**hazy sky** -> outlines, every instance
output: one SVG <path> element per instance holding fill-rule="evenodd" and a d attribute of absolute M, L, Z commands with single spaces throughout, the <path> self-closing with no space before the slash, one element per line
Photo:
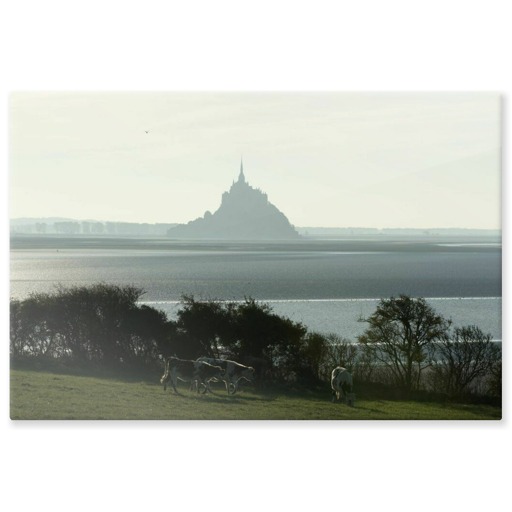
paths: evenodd
<path fill-rule="evenodd" d="M 268 194 L 268 198 L 297 226 L 386 227 L 435 227 L 500 228 L 500 96 L 493 94 L 447 93 L 375 94 L 321 93 L 14 93 L 10 98 L 10 217 L 54 217 L 139 222 L 186 222 L 220 207 L 221 196 L 238 176 L 241 154 L 247 181 Z"/>

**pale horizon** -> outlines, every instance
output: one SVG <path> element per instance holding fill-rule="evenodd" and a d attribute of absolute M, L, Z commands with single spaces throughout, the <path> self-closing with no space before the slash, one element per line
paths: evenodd
<path fill-rule="evenodd" d="M 10 219 L 59 217 L 80 220 L 144 223 L 186 223 L 220 207 L 221 196 L 237 178 L 242 155 L 247 182 L 267 193 L 269 201 L 282 211 L 294 226 L 326 228 L 429 229 L 501 229 L 500 181 L 500 96 L 488 93 L 119 93 L 13 93 L 10 100 Z"/>
<path fill-rule="evenodd" d="M 412 227 L 393 226 L 385 227 L 355 226 L 349 226 L 299 225 L 293 225 L 296 229 L 339 230 L 347 230 L 352 229 L 359 230 L 420 230 L 424 231 L 445 230 L 457 230 L 480 231 L 502 231 L 501 227 L 495 228 L 464 228 L 456 226 L 438 227 L 439 226 L 419 227 L 410 226 Z M 54 220 L 59 221 L 86 222 L 93 222 L 106 223 L 110 222 L 115 223 L 142 224 L 148 224 L 152 225 L 163 224 L 182 224 L 184 223 L 164 222 L 148 222 L 126 221 L 120 221 L 108 219 L 99 219 L 87 218 L 87 219 L 68 217 L 16 217 L 8 219 L 12 222 L 25 220 L 44 221 Z"/>

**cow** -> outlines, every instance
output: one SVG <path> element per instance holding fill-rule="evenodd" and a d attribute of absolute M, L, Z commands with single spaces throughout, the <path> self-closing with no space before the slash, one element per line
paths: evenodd
<path fill-rule="evenodd" d="M 338 401 L 343 398 L 347 399 L 349 392 L 351 395 L 352 391 L 353 383 L 352 374 L 342 367 L 337 367 L 333 369 L 331 376 L 332 402 Z"/>
<path fill-rule="evenodd" d="M 255 379 L 255 372 L 254 368 L 250 366 L 246 366 L 234 361 L 228 360 L 205 357 L 201 357 L 196 360 L 198 361 L 205 362 L 215 366 L 219 366 L 224 370 L 224 374 L 221 378 L 215 377 L 209 380 L 216 381 L 222 381 L 225 383 L 228 394 L 234 394 L 238 391 L 241 380 L 246 380 L 252 383 Z"/>
<path fill-rule="evenodd" d="M 208 381 L 214 378 L 223 379 L 224 370 L 219 366 L 215 366 L 203 361 L 186 360 L 171 356 L 166 359 L 165 364 L 165 369 L 164 374 L 160 380 L 164 387 L 164 392 L 167 388 L 167 383 L 170 381 L 175 392 L 178 393 L 176 386 L 178 379 L 193 384 L 197 381 L 197 392 L 199 393 L 200 387 L 204 386 L 204 394 L 209 388 Z"/>

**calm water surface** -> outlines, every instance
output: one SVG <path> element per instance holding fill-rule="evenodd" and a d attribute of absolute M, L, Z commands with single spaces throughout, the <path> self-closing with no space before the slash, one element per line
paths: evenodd
<path fill-rule="evenodd" d="M 197 297 L 239 301 L 248 296 L 270 303 L 276 312 L 305 323 L 309 328 L 323 332 L 335 332 L 348 338 L 355 338 L 366 326 L 356 320 L 372 313 L 379 299 L 403 294 L 426 297 L 438 312 L 452 319 L 456 325 L 476 324 L 497 339 L 501 339 L 501 243 L 470 239 L 445 240 L 429 239 L 299 241 L 286 243 L 194 242 L 178 242 L 165 239 L 107 239 L 32 237 L 11 239 L 11 297 L 24 298 L 33 292 L 50 292 L 58 285 L 88 285 L 98 282 L 135 285 L 146 290 L 143 301 L 165 311 L 172 317 L 176 314 L 180 297 L 186 293 Z"/>

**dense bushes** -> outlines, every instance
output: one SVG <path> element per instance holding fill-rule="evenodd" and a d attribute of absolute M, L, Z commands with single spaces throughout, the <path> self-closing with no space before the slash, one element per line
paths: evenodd
<path fill-rule="evenodd" d="M 287 379 L 293 377 L 300 379 L 317 379 L 318 375 L 312 370 L 308 348 L 307 330 L 303 325 L 274 314 L 268 305 L 258 303 L 252 299 L 246 299 L 243 303 L 212 301 L 198 301 L 186 295 L 182 300 L 182 307 L 178 313 L 177 332 L 182 338 L 187 340 L 187 357 L 193 358 L 205 354 L 216 357 L 224 356 L 254 366 L 260 375 L 268 379 Z M 168 353 L 175 349 L 172 341 L 167 348 Z"/>
<path fill-rule="evenodd" d="M 169 320 L 163 312 L 139 303 L 144 291 L 135 287 L 98 284 L 90 287 L 60 288 L 49 294 L 34 294 L 24 301 L 11 299 L 10 348 L 12 361 L 36 362 L 47 367 L 57 362 L 67 367 L 133 374 L 145 373 L 153 376 L 161 370 L 163 357 L 171 355 L 192 359 L 202 356 L 225 357 L 256 367 L 260 383 L 280 381 L 311 385 L 329 383 L 331 370 L 340 364 L 353 373 L 356 389 L 391 388 L 401 396 L 428 390 L 453 398 L 466 398 L 472 394 L 501 396 L 501 349 L 476 327 L 451 328 L 450 322 L 439 315 L 422 299 L 415 299 L 405 296 L 381 300 L 374 314 L 364 320 L 369 326 L 356 344 L 337 335 L 309 332 L 303 324 L 276 315 L 269 306 L 249 298 L 242 302 L 202 301 L 190 296 L 183 297 L 176 321 Z"/>
<path fill-rule="evenodd" d="M 49 364 L 57 360 L 70 366 L 79 367 L 137 370 L 155 364 L 165 340 L 167 319 L 164 314 L 149 307 L 136 305 L 144 291 L 137 288 L 99 284 L 91 287 L 60 288 L 53 294 L 34 294 L 24 301 L 11 300 L 11 355 L 14 360 L 33 359 Z"/>
<path fill-rule="evenodd" d="M 175 354 L 183 358 L 195 359 L 200 356 L 227 356 L 256 367 L 260 374 L 269 378 L 284 379 L 293 374 L 299 379 L 318 378 L 318 373 L 311 368 L 308 360 L 315 357 L 314 349 L 309 345 L 305 326 L 274 314 L 269 306 L 249 299 L 241 303 L 196 300 L 192 297 L 183 297 L 177 321 L 170 321 L 164 313 L 139 303 L 144 290 L 129 286 L 122 287 L 102 284 L 89 287 L 58 288 L 54 293 L 32 294 L 26 301 L 11 300 L 10 349 L 12 361 L 36 361 L 47 366 L 58 361 L 70 367 L 132 372 L 153 371 L 162 366 L 162 357 Z"/>

